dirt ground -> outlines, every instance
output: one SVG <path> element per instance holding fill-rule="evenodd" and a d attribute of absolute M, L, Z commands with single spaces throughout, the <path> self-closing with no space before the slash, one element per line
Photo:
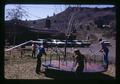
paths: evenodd
<path fill-rule="evenodd" d="M 39 75 L 35 73 L 36 63 L 37 60 L 32 58 L 31 57 L 31 51 L 21 58 L 20 59 L 20 54 L 19 50 L 13 53 L 15 55 L 11 56 L 8 52 L 8 54 L 5 54 L 5 60 L 4 71 L 4 75 L 5 79 L 43 79 L 54 80 L 54 78 L 52 78 L 46 77 L 44 73 L 39 74 Z M 116 54 L 116 43 L 115 45 L 116 41 L 114 40 L 108 40 L 111 42 L 112 46 L 109 47 L 110 51 L 109 56 L 110 65 L 109 66 L 108 71 L 104 72 L 103 73 L 110 76 L 115 78 L 116 76 L 116 69 L 115 60 L 116 56 L 115 58 Z M 102 54 L 100 53 L 95 53 L 95 54 L 90 51 L 89 48 L 79 48 L 79 49 L 82 53 L 83 54 L 87 56 L 87 55 L 92 56 L 96 56 L 96 59 L 99 60 L 101 59 L 102 61 Z M 90 47 L 91 48 L 93 52 L 97 52 L 98 51 L 100 47 L 99 48 L 98 44 L 95 43 L 95 44 Z M 67 53 L 68 52 L 74 53 L 72 51 L 75 49 L 73 48 L 69 49 L 67 49 Z M 62 50 L 64 51 L 63 48 Z"/>
<path fill-rule="evenodd" d="M 5 78 L 8 79 L 44 79 L 53 80 L 53 78 L 46 77 L 44 73 L 38 74 L 35 73 L 36 61 L 36 59 L 34 59 L 34 60 L 30 62 L 24 62 L 23 64 L 21 60 L 21 63 L 8 64 L 6 65 L 5 63 Z M 109 65 L 108 71 L 107 72 L 103 72 L 103 73 L 115 78 L 115 65 Z M 43 70 L 44 72 L 44 69 Z"/>

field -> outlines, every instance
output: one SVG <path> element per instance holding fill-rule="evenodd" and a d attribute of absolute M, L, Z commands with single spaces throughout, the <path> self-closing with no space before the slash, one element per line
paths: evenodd
<path fill-rule="evenodd" d="M 39 74 L 39 75 L 35 73 L 36 63 L 37 59 L 33 59 L 31 56 L 31 51 L 29 47 L 28 45 L 27 49 L 21 57 L 21 53 L 19 49 L 14 49 L 14 52 L 13 50 L 11 55 L 10 52 L 6 52 L 5 55 L 5 63 L 4 68 L 5 72 L 4 75 L 6 79 L 45 79 L 54 80 L 54 78 L 52 78 L 46 77 L 44 73 Z M 116 47 L 114 43 L 116 42 L 114 40 L 114 42 L 112 41 L 113 46 L 108 49 L 110 49 L 109 58 L 110 64 L 108 70 L 109 71 L 103 72 L 103 73 L 115 78 L 116 76 L 116 72 L 115 74 L 116 69 L 115 62 L 115 53 L 116 55 L 115 51 L 116 51 L 115 49 Z M 95 54 L 95 53 L 90 52 L 89 48 L 79 48 L 79 49 L 83 55 L 84 54 L 87 57 L 89 57 L 93 59 L 94 60 L 93 58 L 95 57 L 95 58 L 98 63 L 102 63 L 102 54 L 100 53 Z M 47 52 L 46 60 L 49 60 L 50 58 L 51 55 L 52 57 L 52 59 L 58 59 L 58 54 L 62 57 L 60 58 L 63 59 L 63 56 L 62 56 L 64 52 L 64 49 L 62 48 L 58 49 L 62 52 L 57 53 L 59 54 L 56 53 L 50 49 Z M 72 58 L 73 53 L 74 49 L 77 49 L 75 48 L 67 48 L 67 60 L 71 60 Z M 91 47 L 92 51 L 97 52 L 99 47 L 98 48 L 97 44 L 95 44 Z M 45 56 L 43 56 L 42 61 L 43 63 L 45 60 Z M 44 71 L 44 69 L 42 66 L 42 70 Z"/>

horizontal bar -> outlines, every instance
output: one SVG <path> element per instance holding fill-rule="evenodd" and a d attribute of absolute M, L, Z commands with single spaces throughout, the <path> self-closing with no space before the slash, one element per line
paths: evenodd
<path fill-rule="evenodd" d="M 32 40 L 31 40 L 29 41 L 28 41 L 18 45 L 8 49 L 5 49 L 5 51 L 9 51 L 13 49 L 21 46 L 26 44 L 30 42 L 32 42 Z"/>

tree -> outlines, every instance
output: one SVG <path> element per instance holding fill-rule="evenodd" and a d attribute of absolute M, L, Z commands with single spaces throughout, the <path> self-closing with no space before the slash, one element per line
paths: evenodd
<path fill-rule="evenodd" d="M 11 20 L 12 20 L 13 23 L 11 24 L 13 25 L 12 28 L 12 32 L 14 33 L 12 37 L 14 46 L 16 43 L 16 34 L 17 36 L 16 31 L 16 25 L 19 24 L 19 21 L 22 20 L 23 17 L 28 17 L 28 16 L 27 12 L 23 9 L 21 5 L 17 5 L 15 8 L 11 9 L 7 9 L 6 12 L 7 16 L 6 14 L 6 19 Z"/>
<path fill-rule="evenodd" d="M 51 21 L 48 15 L 46 20 L 45 27 L 47 28 L 51 28 Z"/>
<path fill-rule="evenodd" d="M 11 9 L 7 9 L 6 11 L 7 15 L 6 14 L 6 19 L 13 20 L 13 19 L 20 20 L 24 17 L 28 17 L 27 11 L 24 10 L 21 5 L 17 5 L 15 8 Z"/>

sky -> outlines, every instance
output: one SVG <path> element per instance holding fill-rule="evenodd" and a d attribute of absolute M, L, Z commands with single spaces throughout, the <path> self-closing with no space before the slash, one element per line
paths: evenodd
<path fill-rule="evenodd" d="M 36 20 L 46 18 L 48 16 L 53 16 L 53 12 L 54 13 L 56 14 L 61 12 L 65 10 L 69 5 L 65 5 L 64 3 L 63 5 L 61 4 L 62 5 L 56 4 L 58 5 L 54 4 L 49 5 L 51 4 L 45 4 L 41 5 L 43 4 L 37 5 L 39 4 L 35 5 L 37 4 L 21 4 L 22 9 L 25 10 L 29 17 L 23 17 L 22 20 Z M 114 7 L 114 5 L 78 5 L 78 6 L 83 7 L 87 7 L 94 8 L 95 7 L 99 8 Z M 7 14 L 7 9 L 12 9 L 16 8 L 17 5 L 20 5 L 18 4 L 8 4 L 6 5 L 5 6 L 5 20 L 9 20 L 9 18 L 6 18 Z M 77 5 L 70 5 L 71 6 L 75 6 Z"/>

